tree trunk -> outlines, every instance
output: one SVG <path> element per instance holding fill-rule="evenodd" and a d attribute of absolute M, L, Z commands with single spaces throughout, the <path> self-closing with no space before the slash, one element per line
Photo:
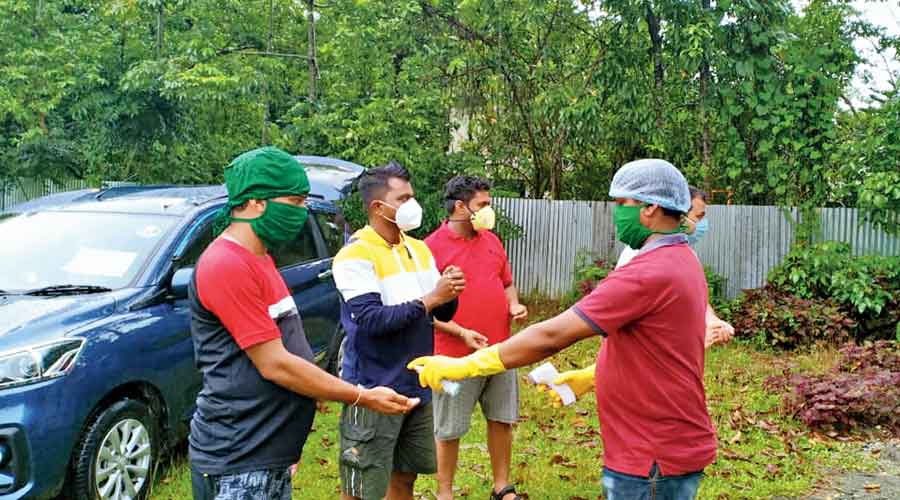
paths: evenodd
<path fill-rule="evenodd" d="M 702 126 L 701 148 L 702 152 L 701 158 L 704 175 L 704 188 L 708 191 L 712 188 L 711 155 L 711 137 L 709 120 L 706 107 L 709 93 L 710 73 L 708 54 L 704 50 L 700 67 L 700 115 Z M 701 4 L 704 18 L 708 13 L 710 8 L 710 0 L 702 0 Z"/>
<path fill-rule="evenodd" d="M 314 0 L 307 0 L 308 37 L 308 59 L 309 83 L 308 98 L 311 103 L 315 102 L 317 98 L 317 81 L 318 77 L 317 58 L 316 33 L 315 18 L 314 12 L 315 4 Z"/>
<path fill-rule="evenodd" d="M 267 144 L 267 125 L 269 117 L 268 75 L 264 74 L 263 77 L 263 90 L 262 103 L 263 107 L 261 133 L 261 144 L 263 145 Z M 268 32 L 267 53 L 272 53 L 273 49 L 274 12 L 274 4 L 273 0 L 269 0 L 269 25 Z"/>
<path fill-rule="evenodd" d="M 556 158 L 550 165 L 550 185 L 549 190 L 551 199 L 557 200 L 561 198 L 562 167 L 560 158 Z"/>
<path fill-rule="evenodd" d="M 120 70 L 120 74 L 124 74 L 126 70 L 125 67 L 125 50 L 127 39 L 127 32 L 125 20 L 123 15 L 123 19 L 120 28 L 119 53 Z"/>
<path fill-rule="evenodd" d="M 665 76 L 662 55 L 662 37 L 661 37 L 659 20 L 654 13 L 651 2 L 649 0 L 645 2 L 646 16 L 646 21 L 648 25 L 648 30 L 651 42 L 651 54 L 654 65 L 654 97 L 656 112 L 656 122 L 657 130 L 661 129 L 663 122 L 663 117 L 662 102 L 664 78 Z"/>
<path fill-rule="evenodd" d="M 156 39 L 156 55 L 157 59 L 161 57 L 161 53 L 164 39 L 164 0 L 158 0 L 157 16 Z"/>

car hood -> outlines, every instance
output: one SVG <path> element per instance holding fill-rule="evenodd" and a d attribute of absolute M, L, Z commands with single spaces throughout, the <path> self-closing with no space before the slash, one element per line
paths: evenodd
<path fill-rule="evenodd" d="M 22 343 L 35 344 L 57 339 L 62 335 L 79 327 L 112 314 L 116 304 L 116 293 L 109 293 L 54 297 L 0 296 L 0 352 L 16 347 Z"/>

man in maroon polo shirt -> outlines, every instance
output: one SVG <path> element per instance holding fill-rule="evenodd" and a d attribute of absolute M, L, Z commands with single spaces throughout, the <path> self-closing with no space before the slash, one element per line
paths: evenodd
<path fill-rule="evenodd" d="M 467 286 L 460 296 L 457 312 L 451 322 L 435 321 L 435 354 L 456 357 L 465 356 L 480 348 L 502 342 L 510 337 L 510 319 L 523 320 L 527 318 L 527 309 L 520 304 L 506 253 L 500 240 L 492 231 L 496 217 L 491 206 L 490 184 L 485 180 L 470 176 L 456 176 L 445 185 L 444 199 L 450 217 L 425 241 L 431 250 L 440 271 L 451 265 L 461 268 L 466 277 Z M 476 402 L 480 403 L 487 422 L 487 438 L 493 473 L 492 499 L 513 500 L 520 498 L 509 481 L 512 440 L 512 426 L 518 419 L 518 387 L 515 369 L 488 377 L 475 377 L 462 381 L 460 392 L 453 397 L 438 391 L 434 393 L 433 406 L 438 468 L 438 499 L 447 500 L 453 498 L 452 485 L 457 463 L 460 438 L 468 431 Z"/>
<path fill-rule="evenodd" d="M 653 159 L 630 162 L 617 171 L 610 188 L 610 196 L 616 200 L 614 216 L 618 240 L 640 251 L 629 265 L 613 271 L 590 294 L 566 312 L 528 328 L 504 342 L 480 350 L 463 358 L 428 356 L 412 361 L 408 367 L 419 370 L 420 383 L 440 391 L 443 380 L 459 380 L 474 376 L 486 376 L 539 361 L 580 340 L 597 335 L 605 336 L 596 364 L 597 407 L 604 447 L 603 487 L 608 499 L 653 498 L 660 500 L 686 500 L 696 498 L 703 469 L 715 460 L 717 440 L 707 409 L 703 382 L 705 318 L 708 295 L 703 268 L 680 230 L 680 219 L 692 207 L 688 186 L 682 174 L 668 162 Z"/>

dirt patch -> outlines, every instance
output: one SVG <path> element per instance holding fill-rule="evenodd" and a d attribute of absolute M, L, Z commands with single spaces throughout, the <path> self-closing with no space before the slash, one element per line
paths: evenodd
<path fill-rule="evenodd" d="M 878 459 L 878 463 L 876 471 L 861 473 L 847 473 L 838 476 L 829 481 L 829 485 L 807 498 L 811 500 L 853 500 L 857 499 L 876 500 L 895 500 L 900 499 L 900 439 L 891 441 L 879 441 L 868 443 L 863 449 Z"/>

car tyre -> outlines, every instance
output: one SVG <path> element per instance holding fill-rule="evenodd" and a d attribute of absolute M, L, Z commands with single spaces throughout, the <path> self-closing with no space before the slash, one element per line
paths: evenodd
<path fill-rule="evenodd" d="M 160 440 L 157 425 L 148 405 L 135 399 L 125 399 L 115 403 L 104 410 L 95 418 L 84 435 L 76 452 L 74 463 L 74 495 L 77 500 L 140 500 L 145 498 L 152 483 L 160 448 Z"/>
<path fill-rule="evenodd" d="M 339 328 L 333 337 L 328 348 L 329 354 L 328 358 L 329 362 L 327 365 L 329 372 L 335 376 L 340 377 L 342 372 L 342 366 L 346 341 L 346 334 L 343 328 Z"/>

